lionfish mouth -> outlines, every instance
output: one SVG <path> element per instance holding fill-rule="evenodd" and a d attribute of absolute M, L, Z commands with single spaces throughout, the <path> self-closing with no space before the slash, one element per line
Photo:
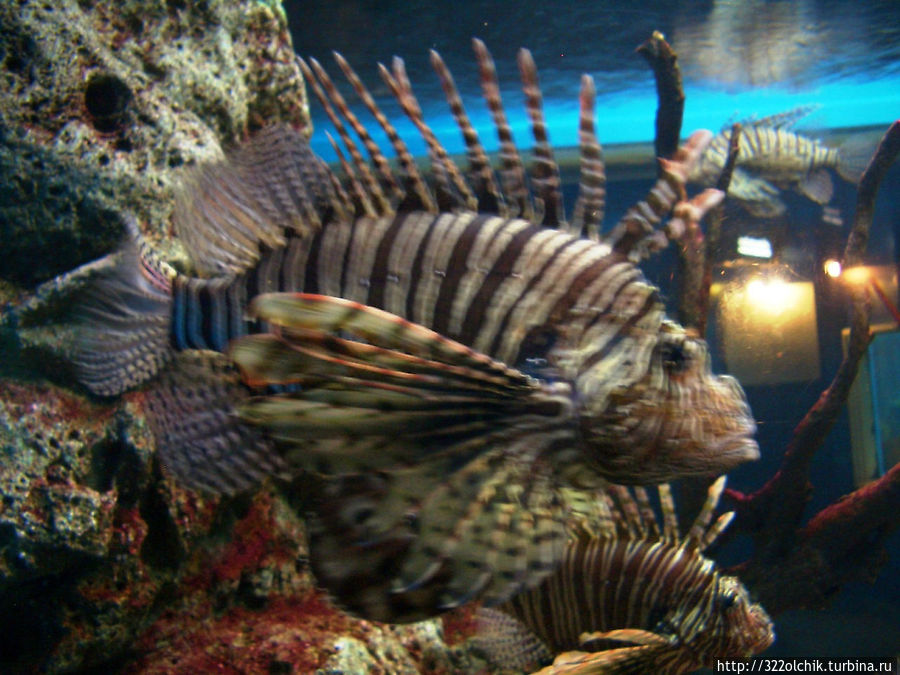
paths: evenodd
<path fill-rule="evenodd" d="M 744 429 L 735 433 L 723 436 L 709 448 L 718 463 L 729 468 L 739 465 L 745 462 L 758 460 L 760 456 L 759 446 L 753 436 L 755 432 L 755 426 L 751 423 Z"/>

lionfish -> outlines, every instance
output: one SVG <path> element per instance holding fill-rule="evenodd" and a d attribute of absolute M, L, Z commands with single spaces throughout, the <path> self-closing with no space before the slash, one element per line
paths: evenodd
<path fill-rule="evenodd" d="M 634 498 L 625 487 L 613 486 L 603 493 L 593 516 L 581 526 L 568 545 L 559 568 L 536 586 L 495 609 L 479 608 L 479 644 L 498 664 L 530 671 L 556 657 L 552 664 L 539 671 L 541 675 L 681 673 L 714 666 L 715 660 L 753 656 L 765 650 L 774 640 L 773 625 L 763 607 L 751 601 L 747 591 L 737 578 L 723 575 L 704 554 L 732 519 L 733 513 L 722 514 L 710 527 L 711 516 L 724 486 L 724 475 L 711 485 L 706 502 L 685 537 L 680 536 L 670 488 L 665 484 L 658 486 L 663 522 L 662 531 L 644 489 L 635 487 Z"/>
<path fill-rule="evenodd" d="M 651 483 L 687 475 L 720 473 L 758 456 L 753 419 L 737 381 L 712 374 L 705 344 L 665 317 L 663 301 L 632 261 L 684 228 L 684 219 L 699 218 L 722 194 L 709 190 L 685 202 L 684 181 L 710 133 L 696 132 L 671 160 L 661 160 L 661 177 L 646 200 L 631 209 L 604 242 L 597 233 L 605 202 L 605 173 L 593 126 L 594 86 L 586 75 L 581 87 L 581 189 L 571 224 L 564 221 L 559 174 L 546 134 L 536 69 L 529 51 L 520 51 L 519 60 L 536 146 L 531 186 L 505 117 L 492 58 L 480 41 L 474 41 L 484 93 L 500 138 L 499 183 L 444 63 L 434 51 L 431 57 L 468 148 L 468 181 L 426 125 L 400 59 L 380 73 L 428 144 L 434 182 L 427 184 L 403 141 L 344 59 L 336 61 L 391 141 L 400 168 L 396 173 L 320 64 L 299 61 L 308 82 L 330 117 L 351 159 L 338 149 L 343 179 L 313 153 L 304 135 L 281 125 L 262 130 L 222 161 L 197 168 L 178 193 L 174 227 L 193 259 L 196 276 L 177 273 L 140 239 L 136 224 L 113 269 L 95 281 L 84 302 L 85 325 L 77 361 L 82 382 L 94 393 L 113 396 L 159 374 L 146 399 L 163 465 L 189 486 L 225 494 L 251 487 L 265 477 L 299 478 L 309 501 L 311 562 L 319 581 L 347 608 L 365 617 L 393 622 L 419 619 L 477 596 L 498 603 L 552 571 L 564 552 L 566 512 L 557 495 L 561 485 L 595 485 L 604 478 L 624 483 Z M 371 167 L 346 127 L 350 125 L 369 153 Z M 677 202 L 674 216 L 662 230 L 653 229 Z"/>
<path fill-rule="evenodd" d="M 834 169 L 846 181 L 857 183 L 872 153 L 870 147 L 857 140 L 851 140 L 839 148 L 830 147 L 815 139 L 790 131 L 794 124 L 813 110 L 815 106 L 803 106 L 762 118 L 746 120 L 741 123 L 736 164 L 728 190 L 728 196 L 753 215 L 761 217 L 774 217 L 784 213 L 786 206 L 780 198 L 781 188 L 790 187 L 818 204 L 827 204 L 833 196 L 833 181 L 827 169 Z M 726 125 L 713 139 L 689 175 L 689 181 L 710 185 L 715 184 L 727 160 L 732 125 Z"/>

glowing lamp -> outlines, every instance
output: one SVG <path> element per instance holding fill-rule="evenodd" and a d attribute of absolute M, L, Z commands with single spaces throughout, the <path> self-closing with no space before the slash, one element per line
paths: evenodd
<path fill-rule="evenodd" d="M 823 268 L 826 275 L 832 278 L 837 278 L 841 275 L 842 269 L 841 263 L 837 260 L 833 259 L 830 259 L 825 261 Z"/>
<path fill-rule="evenodd" d="M 841 281 L 851 286 L 867 287 L 873 297 L 871 320 L 872 323 L 893 321 L 900 325 L 900 311 L 897 306 L 898 294 L 898 268 L 893 265 L 883 265 L 881 266 L 855 266 L 844 270 L 840 277 Z"/>
<path fill-rule="evenodd" d="M 760 267 L 723 284 L 718 295 L 717 310 L 717 324 L 728 372 L 734 375 L 745 385 L 772 384 L 813 380 L 819 378 L 820 370 L 814 287 L 812 282 L 790 279 L 775 269 Z"/>

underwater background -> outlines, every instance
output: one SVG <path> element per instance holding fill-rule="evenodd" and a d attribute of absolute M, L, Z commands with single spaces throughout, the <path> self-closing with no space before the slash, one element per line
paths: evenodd
<path fill-rule="evenodd" d="M 463 152 L 462 142 L 425 53 L 435 48 L 450 66 L 469 112 L 489 149 L 495 144 L 486 108 L 478 105 L 480 90 L 469 42 L 476 35 L 492 50 L 510 122 L 519 144 L 527 145 L 530 133 L 519 88 L 515 54 L 521 45 L 531 49 L 539 70 L 550 139 L 555 148 L 577 145 L 577 90 L 580 73 L 591 73 L 597 84 L 596 126 L 607 160 L 610 221 L 640 198 L 643 182 L 634 179 L 636 156 L 645 158 L 643 179 L 650 177 L 656 95 L 652 72 L 635 50 L 654 29 L 662 32 L 678 55 L 686 97 L 683 133 L 704 127 L 716 131 L 731 122 L 763 117 L 809 104 L 818 106 L 798 129 L 815 137 L 877 130 L 878 135 L 900 114 L 900 7 L 890 1 L 861 3 L 833 1 L 768 2 L 764 1 L 660 2 L 640 8 L 619 3 L 547 3 L 528 0 L 507 5 L 490 2 L 438 3 L 329 3 L 310 8 L 308 3 L 286 4 L 297 51 L 330 66 L 332 50 L 339 51 L 356 69 L 400 130 L 407 120 L 369 64 L 402 56 L 427 120 L 451 152 Z M 744 384 L 757 423 L 762 458 L 729 474 L 729 487 L 752 493 L 779 469 L 783 449 L 796 426 L 830 382 L 842 356 L 841 329 L 849 325 L 844 296 L 821 268 L 826 259 L 840 258 L 855 205 L 855 186 L 839 180 L 831 206 L 842 213 L 842 225 L 824 223 L 821 206 L 791 194 L 787 214 L 775 222 L 761 222 L 738 210 L 729 214 L 731 226 L 746 235 L 768 237 L 777 245 L 777 256 L 797 277 L 815 283 L 816 374 L 798 374 L 797 381 Z M 897 655 L 900 650 L 900 541 L 895 533 L 886 540 L 887 561 L 873 580 L 848 583 L 819 610 L 790 611 L 776 617 L 776 642 L 765 654 L 784 657 Z M 855 488 L 848 416 L 843 414 L 812 462 L 810 477 L 813 487 L 806 513 L 813 514 Z M 900 167 L 894 165 L 880 191 L 866 261 L 887 269 L 894 302 L 900 247 Z M 893 356 L 870 368 L 887 368 L 883 378 L 891 392 L 882 396 L 886 443 L 896 444 L 900 415 L 900 343 L 895 332 L 883 345 Z M 650 279 L 674 298 L 675 259 L 664 256 L 641 265 Z M 741 560 L 747 548 L 732 540 L 715 557 L 724 565 Z M 729 371 L 712 326 L 715 369 Z M 313 104 L 312 122 L 326 128 L 327 116 Z M 317 153 L 332 155 L 331 146 L 320 137 Z M 752 330 L 766 330 L 763 317 Z M 416 138 L 412 124 L 404 137 Z"/>
<path fill-rule="evenodd" d="M 590 72 L 597 83 L 596 128 L 607 160 L 608 223 L 644 196 L 655 174 L 652 145 L 657 101 L 652 71 L 634 49 L 660 30 L 678 55 L 687 95 L 682 135 L 814 105 L 795 130 L 835 145 L 862 138 L 871 149 L 900 112 L 900 6 L 895 2 L 660 2 L 639 10 L 616 3 L 464 2 L 165 2 L 6 2 L 0 7 L 2 86 L 0 117 L 0 297 L 3 325 L 0 341 L 0 489 L 0 615 L 12 618 L 0 637 L 0 669 L 4 672 L 352 672 L 493 672 L 467 644 L 474 627 L 466 613 L 416 627 L 388 628 L 346 618 L 314 592 L 304 552 L 303 521 L 274 488 L 234 498 L 205 498 L 175 486 L 153 458 L 153 439 L 141 415 L 142 394 L 131 393 L 119 404 L 85 395 L 67 365 L 69 296 L 50 280 L 117 247 L 125 210 L 155 228 L 161 248 L 175 260 L 184 253 L 167 241 L 172 187 L 182 166 L 204 160 L 273 120 L 305 125 L 307 95 L 314 151 L 331 162 L 336 158 L 322 131 L 331 126 L 314 96 L 301 94 L 291 52 L 314 57 L 335 75 L 332 49 L 351 63 L 418 156 L 427 150 L 375 72 L 375 64 L 402 55 L 427 121 L 452 154 L 465 150 L 427 56 L 435 48 L 449 65 L 488 151 L 496 149 L 469 41 L 479 36 L 492 51 L 517 145 L 531 146 L 515 58 L 520 46 L 531 49 L 538 67 L 551 141 L 562 163 L 567 203 L 573 203 L 577 179 L 576 155 L 562 150 L 577 145 L 579 76 Z M 732 372 L 742 379 L 756 421 L 762 458 L 730 473 L 728 488 L 751 494 L 777 473 L 793 430 L 831 382 L 844 354 L 842 331 L 848 324 L 847 280 L 826 275 L 825 261 L 840 259 L 853 221 L 857 186 L 834 176 L 834 195 L 824 207 L 787 188 L 781 195 L 788 209 L 777 217 L 759 217 L 729 204 L 709 334 L 715 372 Z M 900 263 L 900 165 L 888 170 L 876 203 L 866 258 L 887 301 L 872 294 L 873 319 L 880 331 L 860 374 L 869 384 L 855 394 L 809 465 L 811 492 L 802 523 L 892 467 L 900 458 L 900 344 L 890 305 L 897 306 Z M 893 523 L 861 537 L 843 563 L 848 573 L 815 606 L 775 614 L 775 641 L 767 657 L 884 657 L 900 655 L 900 513 Z M 729 311 L 729 284 L 771 269 L 810 292 L 799 319 L 774 326 L 771 315 Z M 676 311 L 679 271 L 672 248 L 640 266 Z M 755 548 L 750 536 L 735 534 L 712 553 L 725 568 L 745 562 Z M 739 252 L 739 235 L 770 242 L 771 258 Z M 759 295 L 748 307 L 775 307 L 782 299 Z M 678 503 L 690 504 L 696 488 L 677 489 Z M 369 119 L 346 85 L 338 84 L 363 119 Z M 37 306 L 27 321 L 19 308 Z"/>

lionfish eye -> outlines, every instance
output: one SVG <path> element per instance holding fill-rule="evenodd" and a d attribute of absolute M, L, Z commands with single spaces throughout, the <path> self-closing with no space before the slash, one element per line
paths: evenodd
<path fill-rule="evenodd" d="M 689 362 L 689 358 L 681 344 L 668 344 L 663 347 L 662 356 L 663 365 L 669 373 L 676 374 L 684 372 L 687 368 Z"/>
<path fill-rule="evenodd" d="M 721 610 L 727 610 L 731 608 L 735 604 L 737 599 L 735 593 L 731 592 L 727 592 L 721 596 L 719 601 Z"/>

